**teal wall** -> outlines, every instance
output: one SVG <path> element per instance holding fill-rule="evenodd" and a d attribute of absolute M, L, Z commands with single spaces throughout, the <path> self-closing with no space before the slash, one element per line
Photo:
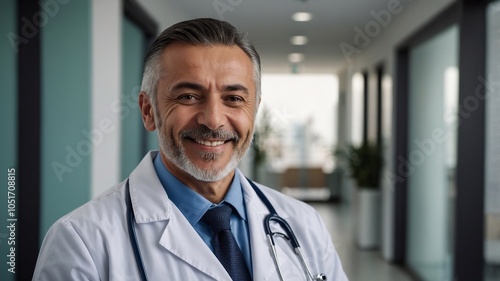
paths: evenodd
<path fill-rule="evenodd" d="M 158 150 L 159 148 L 157 134 L 156 130 L 155 132 L 149 133 L 148 131 L 147 145 L 147 149 L 150 150 Z"/>
<path fill-rule="evenodd" d="M 124 179 L 131 173 L 143 157 L 141 149 L 141 135 L 145 129 L 143 127 L 140 110 L 137 103 L 141 82 L 145 40 L 142 31 L 131 21 L 124 16 L 122 26 L 122 104 L 121 102 L 122 109 L 121 152 L 121 178 Z"/>
<path fill-rule="evenodd" d="M 91 1 L 71 1 L 60 8 L 59 12 L 51 19 L 42 31 L 41 44 L 42 84 L 41 157 L 41 167 L 42 171 L 41 188 L 41 240 L 49 228 L 57 219 L 88 201 L 91 193 L 91 172 L 90 167 L 91 159 L 89 142 L 84 133 L 90 131 L 91 109 Z"/>
<path fill-rule="evenodd" d="M 0 42 L 0 83 L 1 87 L 0 102 L 0 130 L 1 134 L 0 141 L 0 181 L 3 187 L 0 191 L 0 219 L 3 227 L 7 219 L 7 184 L 7 169 L 17 167 L 17 66 L 16 53 L 8 40 L 4 36 L 12 32 L 17 34 L 16 15 L 16 0 L 4 0 L 0 9 L 0 17 L 1 21 L 0 28 L 0 33 L 4 37 Z M 14 274 L 10 273 L 6 270 L 9 267 L 6 265 L 9 246 L 6 239 L 9 234 L 6 228 L 2 227 L 0 231 L 0 280 L 9 281 L 14 280 Z M 19 175 L 17 169 L 15 174 Z"/>

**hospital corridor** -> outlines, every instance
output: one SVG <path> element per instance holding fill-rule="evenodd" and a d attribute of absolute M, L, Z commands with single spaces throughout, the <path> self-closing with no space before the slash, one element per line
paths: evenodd
<path fill-rule="evenodd" d="M 194 280 L 297 280 L 366 281 L 500 281 L 500 0 L 348 0 L 39 0 L 1 0 L 0 9 L 0 192 L 0 281 L 153 280 L 160 275 L 176 281 L 182 276 Z"/>
<path fill-rule="evenodd" d="M 364 251 L 358 248 L 353 238 L 353 224 L 349 213 L 350 211 L 348 206 L 335 204 L 321 203 L 312 203 L 311 205 L 318 211 L 327 224 L 327 227 L 333 239 L 334 244 L 343 262 L 344 269 L 351 280 L 376 280 L 399 281 L 407 281 L 414 280 L 409 273 L 398 267 L 385 262 L 377 251 Z"/>

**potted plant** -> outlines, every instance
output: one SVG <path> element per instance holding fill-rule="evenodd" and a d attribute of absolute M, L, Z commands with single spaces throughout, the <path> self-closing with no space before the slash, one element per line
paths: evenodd
<path fill-rule="evenodd" d="M 356 238 L 359 248 L 368 249 L 376 248 L 379 244 L 380 234 L 381 213 L 380 208 L 381 203 L 379 186 L 383 161 L 382 151 L 380 146 L 365 141 L 360 146 L 351 145 L 346 150 L 336 152 L 337 156 L 347 159 L 347 167 L 350 173 L 357 185 L 357 194 L 354 205 L 356 217 Z"/>

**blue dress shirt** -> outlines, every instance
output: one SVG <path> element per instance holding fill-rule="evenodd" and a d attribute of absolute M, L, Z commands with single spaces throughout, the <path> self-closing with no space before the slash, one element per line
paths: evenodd
<path fill-rule="evenodd" d="M 211 243 L 212 237 L 209 227 L 200 220 L 208 209 L 217 206 L 205 198 L 185 185 L 169 172 L 161 160 L 160 153 L 154 158 L 154 168 L 169 198 L 177 207 L 212 251 L 214 250 Z M 224 202 L 233 206 L 236 211 L 231 214 L 230 223 L 232 232 L 242 253 L 251 274 L 252 272 L 251 252 L 245 203 L 243 197 L 241 183 L 239 174 L 236 172 L 232 182 L 224 199 L 220 204 Z"/>

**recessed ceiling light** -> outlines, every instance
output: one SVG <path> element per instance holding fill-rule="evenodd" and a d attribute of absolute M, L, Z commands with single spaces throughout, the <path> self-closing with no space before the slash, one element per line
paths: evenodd
<path fill-rule="evenodd" d="M 300 53 L 290 53 L 288 56 L 288 60 L 293 63 L 298 63 L 303 61 L 304 59 L 304 54 Z"/>
<path fill-rule="evenodd" d="M 305 36 L 292 36 L 290 40 L 292 45 L 304 45 L 308 43 L 308 38 Z"/>
<path fill-rule="evenodd" d="M 292 15 L 292 19 L 295 21 L 303 22 L 310 21 L 312 19 L 312 15 L 311 13 L 303 12 L 297 12 Z"/>

